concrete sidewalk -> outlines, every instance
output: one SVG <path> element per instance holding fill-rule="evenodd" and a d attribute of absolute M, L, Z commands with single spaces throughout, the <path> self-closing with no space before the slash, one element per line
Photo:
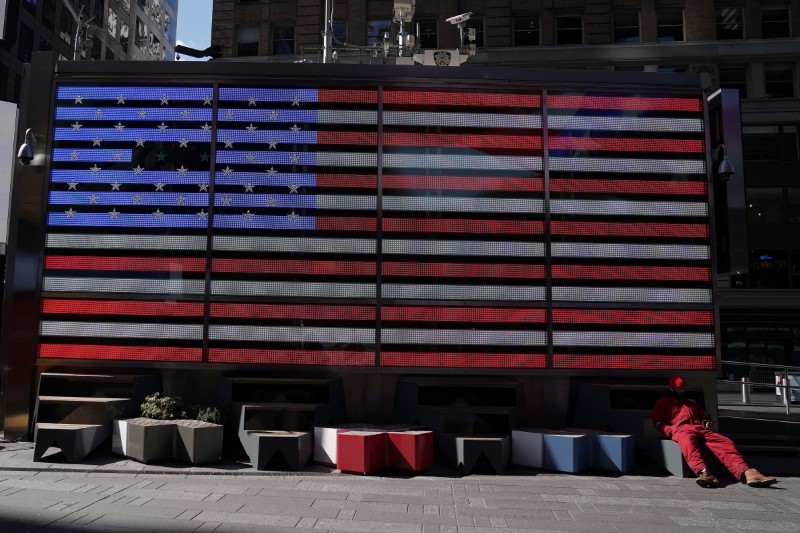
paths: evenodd
<path fill-rule="evenodd" d="M 405 477 L 350 476 L 316 466 L 300 473 L 257 471 L 233 460 L 204 469 L 180 465 L 145 465 L 108 455 L 92 455 L 86 464 L 63 464 L 58 454 L 47 457 L 48 461 L 33 463 L 32 443 L 0 443 L 0 532 L 9 533 L 32 531 L 53 532 L 177 532 L 332 531 L 422 533 L 537 531 L 671 533 L 686 531 L 763 531 L 800 532 L 800 477 L 783 478 L 774 488 L 752 489 L 728 478 L 716 489 L 700 489 L 693 480 L 655 475 L 578 476 L 515 470 L 510 476 L 474 475 L 460 477 L 442 468 L 424 476 Z"/>

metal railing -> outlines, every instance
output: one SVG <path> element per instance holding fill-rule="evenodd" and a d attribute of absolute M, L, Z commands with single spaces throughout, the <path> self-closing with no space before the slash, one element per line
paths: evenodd
<path fill-rule="evenodd" d="M 792 397 L 797 395 L 800 402 L 800 367 L 793 366 L 722 360 L 721 365 L 722 370 L 726 366 L 740 366 L 749 368 L 748 376 L 742 376 L 739 380 L 729 379 L 718 379 L 718 383 L 741 384 L 741 403 L 748 405 L 751 401 L 751 393 L 754 387 L 762 387 L 775 388 L 776 396 L 780 396 L 780 400 L 785 408 L 786 416 L 791 413 Z"/>

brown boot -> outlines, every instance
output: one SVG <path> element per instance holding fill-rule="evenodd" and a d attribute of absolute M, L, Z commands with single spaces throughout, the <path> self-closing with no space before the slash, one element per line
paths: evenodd
<path fill-rule="evenodd" d="M 776 478 L 764 475 L 754 468 L 751 468 L 744 472 L 745 483 L 749 486 L 754 487 L 767 487 L 777 482 Z"/>
<path fill-rule="evenodd" d="M 718 479 L 706 469 L 702 469 L 698 474 L 696 481 L 698 485 L 704 488 L 712 487 L 718 484 Z"/>

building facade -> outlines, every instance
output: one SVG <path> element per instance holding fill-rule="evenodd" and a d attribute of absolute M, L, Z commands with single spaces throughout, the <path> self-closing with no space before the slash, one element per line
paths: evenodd
<path fill-rule="evenodd" d="M 718 279 L 723 360 L 800 366 L 800 115 L 800 0 L 711 0 L 508 0 L 461 0 L 457 2 L 417 2 L 414 21 L 406 26 L 422 49 L 459 47 L 459 29 L 445 19 L 461 13 L 472 12 L 466 27 L 474 28 L 477 52 L 469 64 L 667 73 L 689 72 L 707 75 L 710 96 L 720 88 L 738 90 L 732 130 L 712 115 L 712 153 L 715 160 L 726 154 L 738 168 L 730 182 L 718 182 L 717 202 Z M 316 61 L 321 53 L 324 1 L 215 0 L 211 44 L 220 58 L 258 57 L 262 61 Z M 359 50 L 363 62 L 390 61 L 382 55 L 382 42 L 395 42 L 399 25 L 392 22 L 393 3 L 375 0 L 333 1 L 334 48 Z M 725 373 L 737 374 L 737 367 L 730 366 Z"/>
<path fill-rule="evenodd" d="M 8 4 L 5 33 L 0 50 L 0 99 L 19 103 L 23 64 L 30 62 L 33 51 L 56 51 L 62 59 L 80 58 L 86 60 L 154 60 L 173 59 L 176 36 L 176 19 L 178 0 L 10 0 Z M 79 33 L 78 17 L 84 22 Z"/>

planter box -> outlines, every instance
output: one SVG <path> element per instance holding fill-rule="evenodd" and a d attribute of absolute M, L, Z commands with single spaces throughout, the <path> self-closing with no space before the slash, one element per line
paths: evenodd
<path fill-rule="evenodd" d="M 192 420 L 177 420 L 175 423 L 176 431 L 175 454 L 176 459 L 196 465 L 217 462 L 222 459 L 223 436 L 223 426 L 216 424 Z"/>
<path fill-rule="evenodd" d="M 146 418 L 113 421 L 112 450 L 116 453 L 146 464 L 161 462 L 175 459 L 193 464 L 204 464 L 222 460 L 223 426 L 194 420 L 157 420 Z"/>
<path fill-rule="evenodd" d="M 135 460 L 146 464 L 164 461 L 174 458 L 175 453 L 175 425 L 174 421 L 155 420 L 146 418 L 127 419 L 127 449 L 125 455 Z"/>

